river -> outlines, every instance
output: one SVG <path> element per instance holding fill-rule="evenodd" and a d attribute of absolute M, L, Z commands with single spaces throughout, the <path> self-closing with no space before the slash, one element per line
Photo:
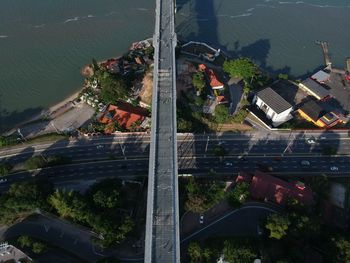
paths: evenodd
<path fill-rule="evenodd" d="M 80 88 L 83 79 L 80 75 L 80 68 L 95 58 L 99 60 L 121 54 L 129 47 L 131 42 L 149 37 L 153 34 L 155 0 L 48 0 L 44 1 L 30 0 L 1 0 L 0 8 L 0 130 L 6 129 L 57 102 Z M 196 40 L 205 41 L 226 51 L 233 56 L 249 56 L 265 69 L 274 72 L 282 72 L 297 76 L 301 76 L 313 71 L 324 63 L 321 50 L 313 41 L 317 40 L 325 40 L 329 42 L 332 59 L 335 66 L 345 67 L 345 58 L 350 55 L 349 45 L 350 41 L 350 20 L 348 16 L 350 4 L 347 0 L 306 0 L 302 1 L 250 0 L 177 0 L 178 7 L 176 19 L 178 38 L 184 40 Z"/>

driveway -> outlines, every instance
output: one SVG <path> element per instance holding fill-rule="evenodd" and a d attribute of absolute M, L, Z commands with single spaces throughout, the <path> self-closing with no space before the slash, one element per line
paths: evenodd
<path fill-rule="evenodd" d="M 200 229 L 190 235 L 181 238 L 181 243 L 187 243 L 193 240 L 204 240 L 210 237 L 215 236 L 258 236 L 258 226 L 261 220 L 267 217 L 269 214 L 277 212 L 276 208 L 270 206 L 262 203 L 253 202 L 245 204 L 242 208 L 237 209 L 230 212 L 218 219 L 204 226 Z"/>

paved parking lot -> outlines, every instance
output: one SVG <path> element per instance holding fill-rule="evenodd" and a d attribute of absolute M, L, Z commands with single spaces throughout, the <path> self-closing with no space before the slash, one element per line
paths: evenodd
<path fill-rule="evenodd" d="M 350 110 L 350 83 L 345 81 L 343 75 L 341 74 L 335 73 L 331 73 L 331 77 L 329 82 L 326 83 L 329 88 L 330 88 L 330 92 L 331 94 L 334 98 L 330 100 L 330 102 L 334 107 L 338 108 L 342 108 L 345 112 L 345 114 L 349 114 Z"/>

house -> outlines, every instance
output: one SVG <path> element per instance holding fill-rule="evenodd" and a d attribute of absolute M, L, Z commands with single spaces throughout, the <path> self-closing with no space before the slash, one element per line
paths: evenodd
<path fill-rule="evenodd" d="M 307 78 L 307 79 L 300 83 L 299 86 L 299 87 L 305 91 L 310 95 L 314 97 L 318 100 L 327 100 L 330 96 L 330 94 L 328 90 L 324 88 L 324 87 L 314 80 L 310 78 Z"/>
<path fill-rule="evenodd" d="M 263 200 L 266 202 L 271 202 L 282 205 L 286 204 L 288 200 L 292 199 L 296 199 L 303 204 L 307 205 L 311 205 L 313 202 L 313 193 L 311 189 L 300 182 L 288 182 L 273 176 L 267 174 L 260 171 L 256 171 L 253 176 L 246 173 L 242 173 L 237 177 L 236 182 L 246 182 L 250 184 L 249 189 L 251 195 L 254 199 Z"/>
<path fill-rule="evenodd" d="M 319 83 L 323 84 L 330 80 L 330 74 L 322 70 L 319 71 L 315 73 L 315 74 L 311 76 L 311 80 L 312 79 L 318 82 Z"/>
<path fill-rule="evenodd" d="M 313 123 L 317 126 L 323 128 L 328 128 L 332 127 L 336 125 L 342 121 L 338 115 L 336 113 L 327 111 L 323 106 L 321 102 L 311 99 L 306 102 L 297 110 L 301 117 L 308 121 Z"/>
<path fill-rule="evenodd" d="M 292 105 L 290 104 L 271 88 L 269 87 L 263 90 L 259 91 L 255 96 L 253 100 L 253 104 L 254 104 L 266 114 L 266 117 L 272 121 L 273 126 L 278 126 L 283 123 L 291 119 L 292 118 L 291 113 L 293 109 Z"/>
<path fill-rule="evenodd" d="M 33 260 L 23 252 L 17 248 L 12 245 L 10 245 L 6 242 L 2 242 L 4 243 L 0 243 L 0 262 L 33 262 Z"/>
<path fill-rule="evenodd" d="M 130 130 L 139 128 L 143 127 L 142 123 L 146 120 L 149 115 L 148 111 L 145 109 L 140 107 L 136 107 L 130 104 L 123 102 L 119 102 L 117 106 L 110 104 L 106 109 L 102 115 L 98 118 L 99 122 L 105 124 L 109 124 L 115 122 L 122 128 L 126 130 Z"/>
<path fill-rule="evenodd" d="M 217 90 L 224 89 L 224 84 L 218 80 L 218 79 L 215 73 L 212 69 L 207 68 L 205 64 L 200 64 L 199 66 L 199 70 L 205 73 L 206 77 L 207 76 L 210 87 L 214 90 Z"/>

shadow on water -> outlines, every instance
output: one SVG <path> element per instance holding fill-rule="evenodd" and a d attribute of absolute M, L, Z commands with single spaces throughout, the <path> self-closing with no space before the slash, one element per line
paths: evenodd
<path fill-rule="evenodd" d="M 267 65 L 267 61 L 271 47 L 270 39 L 259 39 L 249 45 L 241 46 L 239 40 L 235 41 L 233 48 L 229 49 L 227 43 L 220 42 L 218 31 L 218 17 L 216 12 L 220 7 L 223 2 L 219 1 L 219 6 L 215 6 L 213 0 L 181 0 L 177 2 L 177 20 L 182 21 L 176 24 L 176 30 L 178 34 L 183 36 L 178 36 L 179 39 L 185 41 L 198 41 L 205 42 L 216 48 L 219 48 L 232 58 L 243 57 L 249 57 L 265 71 L 275 74 L 290 74 L 291 68 L 287 66 L 277 69 Z M 189 8 L 189 16 L 182 14 L 182 10 L 185 6 Z M 191 24 L 195 25 L 196 30 L 188 31 Z"/>

